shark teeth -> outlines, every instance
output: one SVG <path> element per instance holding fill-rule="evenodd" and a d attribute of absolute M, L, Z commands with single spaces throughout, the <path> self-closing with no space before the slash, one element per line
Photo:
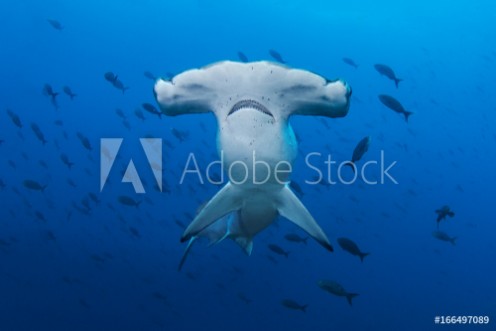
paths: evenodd
<path fill-rule="evenodd" d="M 253 109 L 261 112 L 269 116 L 274 117 L 270 111 L 264 106 L 260 103 L 255 100 L 249 99 L 244 99 L 246 100 L 241 100 L 234 104 L 228 114 L 228 116 L 242 109 L 247 108 Z"/>

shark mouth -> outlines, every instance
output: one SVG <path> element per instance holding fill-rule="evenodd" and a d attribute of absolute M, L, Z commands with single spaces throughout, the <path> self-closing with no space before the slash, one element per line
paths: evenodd
<path fill-rule="evenodd" d="M 242 109 L 246 109 L 247 108 L 256 110 L 274 118 L 274 117 L 270 111 L 264 106 L 260 103 L 256 101 L 251 99 L 246 99 L 248 100 L 242 100 L 235 103 L 231 109 L 228 114 L 228 116 Z"/>

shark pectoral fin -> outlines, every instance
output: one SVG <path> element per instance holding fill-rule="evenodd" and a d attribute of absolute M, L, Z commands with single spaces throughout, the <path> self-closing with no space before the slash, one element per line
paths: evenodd
<path fill-rule="evenodd" d="M 178 271 L 182 271 L 181 270 L 188 256 L 194 242 L 197 238 L 198 237 L 192 237 L 188 243 L 186 248 L 183 254 L 179 264 L 178 267 Z"/>
<path fill-rule="evenodd" d="M 333 248 L 324 232 L 313 218 L 309 212 L 292 191 L 286 186 L 280 191 L 277 202 L 277 207 L 279 214 L 300 227 L 324 247 L 330 251 L 333 251 Z"/>
<path fill-rule="evenodd" d="M 229 183 L 221 189 L 206 205 L 189 225 L 183 234 L 181 242 L 187 241 L 192 237 L 197 235 L 203 230 L 227 214 L 240 208 L 241 206 L 242 200 L 238 193 L 236 187 Z"/>

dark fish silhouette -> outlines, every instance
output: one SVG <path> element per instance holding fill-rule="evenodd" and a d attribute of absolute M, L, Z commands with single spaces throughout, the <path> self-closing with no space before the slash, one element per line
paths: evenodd
<path fill-rule="evenodd" d="M 107 72 L 104 74 L 104 78 L 115 87 L 115 88 L 120 90 L 124 93 L 126 93 L 124 92 L 130 88 L 125 86 L 124 85 L 121 80 L 120 81 L 117 75 L 116 75 L 112 72 Z"/>
<path fill-rule="evenodd" d="M 130 197 L 122 195 L 118 197 L 118 202 L 124 205 L 129 206 L 133 206 L 137 208 L 138 208 L 141 203 L 141 201 L 136 201 Z"/>
<path fill-rule="evenodd" d="M 394 72 L 389 66 L 382 64 L 375 64 L 374 67 L 380 74 L 394 81 L 397 88 L 398 88 L 399 82 L 400 82 L 404 79 L 401 79 L 397 78 Z"/>
<path fill-rule="evenodd" d="M 137 108 L 134 112 L 135 116 L 143 121 L 145 120 L 145 118 L 143 112 L 142 113 L 141 109 Z"/>
<path fill-rule="evenodd" d="M 71 163 L 68 157 L 65 153 L 62 153 L 60 156 L 60 158 L 65 165 L 70 169 L 71 169 L 74 164 L 72 161 Z"/>
<path fill-rule="evenodd" d="M 143 109 L 152 114 L 156 115 L 160 118 L 162 117 L 162 113 L 159 111 L 158 111 L 156 107 L 149 103 L 143 103 L 142 105 Z"/>
<path fill-rule="evenodd" d="M 449 206 L 446 205 L 435 211 L 438 215 L 437 220 L 437 226 L 439 229 L 439 222 L 446 218 L 447 216 L 451 217 L 451 218 L 455 216 L 455 213 L 451 210 Z"/>
<path fill-rule="evenodd" d="M 157 79 L 157 78 L 154 74 L 149 71 L 145 71 L 144 74 L 145 77 L 153 81 L 156 81 Z"/>
<path fill-rule="evenodd" d="M 346 251 L 355 256 L 358 256 L 363 263 L 363 258 L 367 256 L 371 253 L 363 253 L 359 248 L 356 243 L 355 243 L 351 240 L 347 238 L 342 237 L 337 239 L 338 243 L 342 249 Z"/>
<path fill-rule="evenodd" d="M 41 141 L 44 146 L 47 142 L 43 134 L 40 129 L 36 123 L 32 123 L 31 126 L 32 131 L 33 131 L 38 139 L 39 140 Z"/>
<path fill-rule="evenodd" d="M 49 96 L 51 99 L 52 106 L 53 104 L 55 108 L 58 109 L 57 99 L 55 98 L 60 94 L 58 93 L 53 91 L 53 89 L 51 85 L 49 84 L 45 84 L 43 88 L 42 92 L 45 96 Z"/>
<path fill-rule="evenodd" d="M 183 131 L 173 128 L 172 127 L 171 132 L 174 136 L 175 137 L 181 142 L 185 141 L 189 136 L 189 134 L 187 131 Z"/>
<path fill-rule="evenodd" d="M 118 108 L 115 111 L 117 115 L 123 119 L 126 119 L 126 117 L 122 109 Z"/>
<path fill-rule="evenodd" d="M 4 190 L 3 189 L 7 186 L 6 185 L 3 181 L 4 180 L 0 179 L 0 189 Z"/>
<path fill-rule="evenodd" d="M 350 166 L 355 173 L 356 169 L 355 162 L 359 161 L 368 150 L 370 143 L 371 139 L 370 136 L 366 136 L 368 137 L 363 138 L 356 146 L 353 152 L 351 161 L 345 163 L 345 165 Z"/>
<path fill-rule="evenodd" d="M 48 23 L 55 29 L 60 31 L 63 30 L 64 27 L 62 25 L 59 21 L 52 19 L 47 19 Z"/>
<path fill-rule="evenodd" d="M 268 247 L 271 251 L 279 255 L 282 255 L 286 257 L 286 259 L 289 255 L 289 252 L 286 251 L 279 246 L 274 244 L 269 244 Z"/>
<path fill-rule="evenodd" d="M 64 86 L 63 88 L 63 92 L 70 97 L 71 100 L 73 100 L 73 98 L 77 96 L 77 94 L 73 93 L 70 87 L 68 86 Z"/>
<path fill-rule="evenodd" d="M 457 245 L 456 244 L 457 237 L 451 237 L 447 234 L 445 232 L 439 231 L 434 231 L 432 234 L 434 238 L 438 239 L 439 240 L 449 242 L 453 245 Z"/>
<path fill-rule="evenodd" d="M 22 128 L 22 124 L 20 119 L 18 115 L 12 111 L 8 109 L 7 108 L 7 113 L 10 118 L 16 127 L 17 126 L 18 128 Z"/>
<path fill-rule="evenodd" d="M 356 64 L 354 60 L 350 58 L 345 57 L 341 59 L 343 60 L 343 62 L 355 68 L 355 69 L 358 68 L 358 64 Z"/>
<path fill-rule="evenodd" d="M 237 54 L 238 57 L 241 62 L 249 62 L 249 61 L 246 55 L 240 51 L 238 51 Z"/>
<path fill-rule="evenodd" d="M 287 308 L 294 310 L 299 310 L 305 313 L 308 306 L 307 304 L 303 305 L 302 305 L 298 303 L 293 300 L 289 299 L 283 299 L 281 302 L 282 305 Z"/>
<path fill-rule="evenodd" d="M 347 300 L 351 307 L 352 303 L 352 299 L 360 294 L 354 293 L 350 293 L 346 291 L 343 287 L 343 286 L 336 282 L 331 280 L 321 280 L 316 284 L 322 289 L 334 295 L 339 296 L 346 297 Z"/>
<path fill-rule="evenodd" d="M 78 138 L 81 142 L 83 146 L 84 147 L 88 150 L 90 151 L 92 150 L 92 146 L 91 145 L 88 138 L 83 135 L 82 133 L 78 132 L 77 135 Z"/>
<path fill-rule="evenodd" d="M 399 101 L 392 97 L 388 95 L 379 95 L 379 100 L 387 107 L 396 112 L 404 115 L 405 117 L 405 121 L 408 122 L 409 116 L 413 114 L 413 112 L 406 111 Z"/>
<path fill-rule="evenodd" d="M 269 51 L 270 56 L 278 62 L 285 64 L 286 62 L 282 57 L 280 53 L 275 50 L 271 49 Z"/>
<path fill-rule="evenodd" d="M 288 234 L 284 236 L 285 239 L 291 242 L 298 243 L 304 243 L 306 246 L 308 238 L 308 237 L 303 238 L 296 234 Z"/>
<path fill-rule="evenodd" d="M 41 185 L 39 182 L 32 180 L 27 179 L 29 180 L 24 180 L 23 183 L 24 187 L 25 187 L 31 190 L 39 191 L 44 192 L 45 188 L 46 190 L 47 185 Z"/>

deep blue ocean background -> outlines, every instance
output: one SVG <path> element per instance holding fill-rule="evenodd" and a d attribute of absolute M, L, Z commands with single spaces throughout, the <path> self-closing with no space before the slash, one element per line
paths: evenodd
<path fill-rule="evenodd" d="M 164 1 L 153 0 L 63 1 L 5 0 L 0 3 L 0 149 L 0 269 L 0 330 L 496 330 L 495 162 L 496 158 L 496 4 L 492 1 L 295 1 L 222 1 L 208 0 Z M 230 240 L 208 248 L 205 242 L 197 244 L 181 272 L 176 270 L 185 246 L 178 240 L 199 207 L 220 189 L 215 185 L 202 185 L 191 175 L 182 186 L 178 182 L 189 153 L 194 152 L 202 169 L 216 158 L 216 121 L 211 114 L 159 118 L 144 111 L 144 122 L 133 114 L 145 101 L 154 104 L 153 81 L 144 76 L 145 70 L 162 77 L 223 60 L 236 60 L 240 50 L 251 60 L 271 60 L 269 48 L 279 51 L 290 66 L 310 70 L 328 78 L 343 77 L 354 88 L 350 111 L 345 118 L 292 117 L 290 122 L 301 140 L 293 178 L 303 190 L 302 201 L 327 234 L 336 251 L 329 253 L 310 238 L 307 245 L 292 243 L 283 238 L 287 233 L 305 234 L 283 218 L 255 238 L 252 256 L 248 257 Z M 311 152 L 331 153 L 338 161 L 348 160 L 357 142 L 368 134 L 373 139 L 363 161 L 377 159 L 383 150 L 387 161 L 398 161 L 392 172 L 400 184 L 311 186 L 304 183 L 315 174 L 304 165 L 304 156 Z M 138 140 L 144 137 L 163 138 L 164 191 L 154 189 L 154 179 Z M 100 138 L 125 138 L 108 185 L 100 192 Z M 493 319 L 488 326 L 443 326 L 433 324 L 436 315 L 487 315 Z M 448 204 L 457 215 L 440 223 L 440 229 L 458 238 L 455 246 L 435 239 L 436 209 Z M 342 298 L 329 294 L 316 285 L 320 279 L 336 280 L 351 292 L 360 293 L 351 306 Z M 132 186 L 119 180 L 131 157 L 135 162 L 147 192 L 143 195 L 135 194 Z M 409 122 L 380 103 L 378 94 L 391 94 L 413 113 Z M 364 262 L 342 250 L 335 241 L 339 237 L 351 238 L 369 255 Z M 389 64 L 403 80 L 398 88 L 373 68 L 374 63 Z M 103 78 L 111 70 L 130 88 L 123 94 Z M 59 93 L 57 110 L 42 92 L 45 83 Z M 309 305 L 305 313 L 282 306 L 283 298 Z M 22 183 L 29 179 L 48 186 L 44 192 L 30 190 Z M 137 208 L 124 205 L 117 200 L 123 194 L 143 203 Z M 290 252 L 288 258 L 272 253 L 267 244 L 275 244 Z M 37 123 L 48 143 L 39 142 L 30 125 Z M 23 127 L 15 127 L 6 110 L 18 114 Z M 77 95 L 72 101 L 61 90 L 67 84 Z M 70 170 L 60 159 L 63 153 L 75 164 Z M 341 61 L 345 56 L 359 63 L 356 69 Z M 59 32 L 46 20 L 55 19 L 64 26 Z M 77 135 L 88 137 L 92 150 L 84 147 Z M 118 108 L 125 113 L 127 124 L 115 113 Z M 177 131 L 188 136 L 183 142 L 176 138 Z"/>

